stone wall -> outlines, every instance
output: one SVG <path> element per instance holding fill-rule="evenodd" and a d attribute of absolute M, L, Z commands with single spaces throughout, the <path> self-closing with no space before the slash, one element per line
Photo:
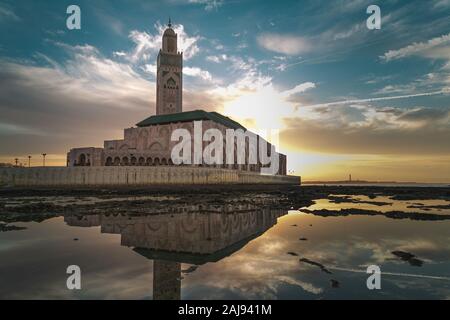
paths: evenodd
<path fill-rule="evenodd" d="M 275 176 L 263 175 L 252 172 L 225 169 L 189 167 L 160 166 L 158 167 L 138 167 L 47 167 L 25 168 L 0 168 L 0 186 L 23 187 L 46 186 L 133 186 L 156 185 L 193 185 L 197 184 L 201 185 L 216 184 L 281 184 L 300 185 L 300 177 L 292 176 Z"/>

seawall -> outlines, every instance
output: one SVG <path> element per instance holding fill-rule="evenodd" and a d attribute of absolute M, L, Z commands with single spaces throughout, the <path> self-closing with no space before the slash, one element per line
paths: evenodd
<path fill-rule="evenodd" d="M 63 187 L 78 186 L 82 187 L 97 186 L 141 186 L 164 185 L 285 185 L 300 185 L 300 176 L 280 176 L 262 175 L 257 173 L 225 169 L 209 168 L 164 166 L 152 167 L 141 167 L 137 166 L 121 167 L 110 166 L 112 167 L 49 167 L 15 168 L 0 168 L 0 187 Z"/>

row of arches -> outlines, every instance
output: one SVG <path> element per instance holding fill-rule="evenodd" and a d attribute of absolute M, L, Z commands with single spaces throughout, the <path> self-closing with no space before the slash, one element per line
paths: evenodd
<path fill-rule="evenodd" d="M 155 157 L 156 158 L 146 157 L 148 158 L 140 157 L 130 157 L 126 156 L 122 157 L 117 156 L 115 157 L 108 156 L 105 162 L 105 166 L 170 166 L 174 165 L 173 161 L 170 159 Z M 222 165 L 197 165 L 200 167 L 204 166 L 208 167 L 225 168 L 239 170 L 243 170 L 252 171 L 256 172 L 260 170 L 262 166 L 254 164 L 247 165 L 229 164 L 224 164 Z"/>
<path fill-rule="evenodd" d="M 148 158 L 140 157 L 129 157 L 125 156 L 121 158 L 117 156 L 115 157 L 107 157 L 105 162 L 105 166 L 150 166 L 169 165 L 173 165 L 172 159 L 161 158 L 157 157 L 153 158 L 149 157 Z"/>
<path fill-rule="evenodd" d="M 117 156 L 108 156 L 105 161 L 104 165 L 107 166 L 170 166 L 174 165 L 171 159 L 167 159 L 163 157 L 145 157 L 125 156 L 121 157 Z M 250 171 L 253 172 L 259 172 L 263 166 L 259 164 L 240 164 L 242 165 L 236 164 L 208 165 L 195 165 L 201 167 L 203 166 L 219 168 Z M 73 166 L 92 166 L 89 157 L 84 154 L 81 154 L 75 162 Z"/>

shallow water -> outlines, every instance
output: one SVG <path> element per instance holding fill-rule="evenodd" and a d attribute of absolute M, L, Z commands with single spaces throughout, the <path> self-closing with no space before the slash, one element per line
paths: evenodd
<path fill-rule="evenodd" d="M 442 200 L 419 200 L 415 201 L 407 200 L 394 200 L 390 197 L 386 196 L 377 196 L 376 198 L 372 199 L 367 196 L 360 195 L 356 196 L 351 196 L 334 195 L 330 196 L 339 199 L 344 198 L 348 198 L 355 201 L 354 203 L 346 202 L 336 203 L 329 199 L 319 199 L 315 200 L 316 204 L 308 207 L 309 210 L 316 210 L 325 209 L 332 210 L 349 209 L 354 208 L 368 210 L 376 210 L 385 213 L 391 211 L 413 212 L 417 212 L 425 214 L 441 214 L 450 215 L 450 201 Z M 448 208 L 440 208 L 437 206 L 448 206 Z M 379 205 L 384 203 L 387 205 Z"/>
<path fill-rule="evenodd" d="M 5 299 L 117 299 L 370 299 L 450 299 L 450 220 L 438 221 L 419 221 L 407 219 L 392 219 L 382 216 L 350 216 L 324 217 L 293 211 L 286 211 L 264 207 L 249 209 L 235 204 L 233 214 L 211 212 L 141 215 L 111 214 L 107 212 L 94 215 L 68 214 L 39 222 L 10 222 L 26 230 L 0 232 L 0 298 Z M 378 211 L 407 210 L 411 202 L 429 205 L 448 204 L 440 200 L 414 201 L 400 201 L 379 197 L 372 199 L 362 196 L 354 196 L 360 200 L 389 202 L 393 204 L 383 206 L 353 203 L 332 203 L 327 199 L 319 199 L 310 209 L 365 208 Z M 70 265 L 79 265 L 82 273 L 82 289 L 71 291 L 66 288 L 66 268 Z M 381 273 L 381 290 L 368 290 L 366 268 L 370 265 L 379 265 Z M 413 264 L 394 255 L 393 250 L 413 253 L 422 265 Z M 303 258 L 323 266 L 315 265 L 299 261 Z M 422 212 L 447 214 L 448 210 Z M 337 280 L 338 287 L 331 286 L 331 280 Z"/>

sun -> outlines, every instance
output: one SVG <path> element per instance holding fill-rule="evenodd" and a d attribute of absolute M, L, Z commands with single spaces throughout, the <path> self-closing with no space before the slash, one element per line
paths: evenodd
<path fill-rule="evenodd" d="M 248 129 L 256 130 L 269 129 L 284 129 L 283 119 L 290 116 L 293 116 L 294 108 L 292 104 L 286 101 L 283 95 L 275 90 L 272 85 L 268 85 L 256 90 L 243 92 L 240 95 L 224 104 L 224 113 L 229 116 L 243 123 L 247 126 Z"/>

